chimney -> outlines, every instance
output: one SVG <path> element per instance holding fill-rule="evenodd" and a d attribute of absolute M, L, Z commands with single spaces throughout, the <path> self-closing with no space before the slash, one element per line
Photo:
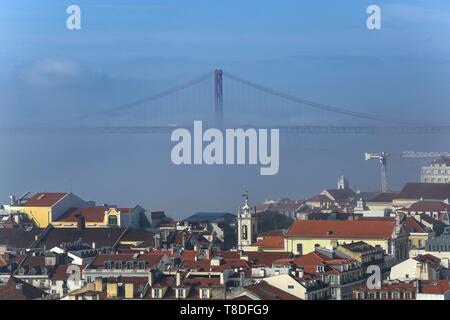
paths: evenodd
<path fill-rule="evenodd" d="M 93 241 L 91 246 L 93 250 L 94 249 L 96 248 L 96 243 L 94 242 Z"/>
<path fill-rule="evenodd" d="M 103 289 L 103 281 L 101 277 L 97 277 L 96 279 L 95 277 L 95 291 L 97 292 L 101 292 Z"/>
<path fill-rule="evenodd" d="M 78 221 L 77 222 L 77 229 L 80 230 L 84 229 L 85 227 L 85 220 L 84 216 L 83 216 L 79 214 L 77 215 L 76 216 Z"/>
<path fill-rule="evenodd" d="M 296 271 L 296 276 L 300 278 L 302 278 L 304 275 L 304 269 L 302 268 L 297 268 Z"/>
<path fill-rule="evenodd" d="M 148 276 L 148 280 L 149 286 L 153 286 L 154 282 L 155 278 L 154 280 L 154 271 L 152 270 L 150 270 Z"/>
<path fill-rule="evenodd" d="M 112 279 L 107 282 L 107 297 L 110 298 L 117 298 L 118 294 L 118 286 L 117 282 L 113 279 Z"/>
<path fill-rule="evenodd" d="M 181 274 L 180 272 L 176 272 L 176 286 L 179 286 L 181 283 Z"/>
<path fill-rule="evenodd" d="M 134 287 L 133 283 L 126 283 L 125 286 L 125 299 L 133 299 L 134 297 Z"/>

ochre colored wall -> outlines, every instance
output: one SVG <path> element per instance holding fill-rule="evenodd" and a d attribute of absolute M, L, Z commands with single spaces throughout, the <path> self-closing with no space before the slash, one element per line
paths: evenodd
<path fill-rule="evenodd" d="M 18 210 L 18 211 L 26 213 L 30 218 L 34 220 L 38 227 L 43 228 L 47 227 L 50 222 L 49 220 L 49 216 L 50 216 L 49 212 L 51 212 L 51 207 L 21 207 L 16 209 Z"/>

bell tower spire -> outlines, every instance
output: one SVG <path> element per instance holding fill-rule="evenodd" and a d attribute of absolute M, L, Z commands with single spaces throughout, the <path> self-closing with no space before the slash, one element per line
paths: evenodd
<path fill-rule="evenodd" d="M 252 208 L 249 204 L 249 198 L 248 193 L 246 190 L 242 197 L 244 197 L 244 203 L 242 207 L 238 210 L 237 225 L 237 249 L 245 251 L 247 247 L 252 245 L 256 240 L 257 232 L 256 213 L 252 212 Z"/>

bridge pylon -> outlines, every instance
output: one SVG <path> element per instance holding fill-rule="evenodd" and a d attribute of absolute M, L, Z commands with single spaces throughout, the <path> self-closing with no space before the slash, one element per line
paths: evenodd
<path fill-rule="evenodd" d="M 224 121 L 223 116 L 223 70 L 217 69 L 214 72 L 214 83 L 215 91 L 214 95 L 215 99 L 214 109 L 215 121 L 215 125 L 219 127 L 222 127 L 224 123 L 222 122 Z"/>

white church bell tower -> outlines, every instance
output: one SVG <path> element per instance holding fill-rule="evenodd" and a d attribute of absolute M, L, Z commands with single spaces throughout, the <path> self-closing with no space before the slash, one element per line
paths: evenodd
<path fill-rule="evenodd" d="M 248 199 L 248 194 L 247 192 L 242 196 L 246 199 L 243 207 L 238 210 L 237 221 L 237 250 L 241 250 L 246 251 L 247 247 L 251 245 L 256 242 L 257 232 L 256 214 L 254 211 L 252 214 L 252 209 L 249 204 Z"/>

